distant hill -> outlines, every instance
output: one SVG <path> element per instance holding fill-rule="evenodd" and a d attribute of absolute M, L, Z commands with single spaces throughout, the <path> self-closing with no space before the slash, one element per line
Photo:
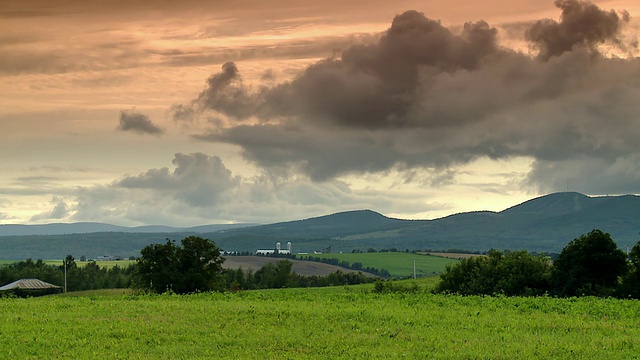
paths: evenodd
<path fill-rule="evenodd" d="M 77 223 L 61 223 L 37 225 L 0 224 L 0 236 L 17 236 L 40 235 L 57 235 L 80 234 L 103 232 L 147 233 L 176 233 L 180 232 L 199 233 L 215 232 L 221 230 L 251 226 L 255 226 L 257 224 L 218 224 L 189 227 L 174 227 L 158 225 L 131 227 L 120 226 L 102 223 L 90 222 L 81 222 Z"/>
<path fill-rule="evenodd" d="M 369 210 L 345 212 L 311 219 L 228 230 L 215 236 L 217 242 L 226 249 L 248 250 L 258 242 L 264 248 L 278 241 L 284 244 L 291 240 L 295 251 L 305 251 L 321 250 L 331 246 L 331 251 L 345 251 L 390 248 L 401 250 L 412 249 L 485 251 L 491 249 L 523 249 L 542 252 L 559 252 L 569 241 L 596 228 L 611 234 L 621 247 L 632 246 L 640 239 L 640 197 L 631 195 L 621 196 L 591 197 L 573 192 L 562 192 L 539 197 L 499 212 L 483 211 L 457 214 L 434 220 L 403 220 L 389 218 Z"/>
<path fill-rule="evenodd" d="M 596 228 L 609 233 L 623 250 L 640 240 L 640 197 L 631 195 L 620 196 L 590 197 L 579 193 L 565 192 L 538 197 L 500 212 L 481 211 L 457 214 L 434 220 L 404 220 L 390 218 L 370 210 L 351 211 L 302 220 L 255 226 L 241 225 L 218 225 L 190 228 L 153 227 L 125 228 L 93 223 L 38 225 L 0 225 L 0 234 L 14 234 L 14 236 L 0 236 L 0 259 L 20 259 L 29 258 L 58 259 L 67 255 L 94 257 L 104 255 L 137 256 L 142 248 L 150 243 L 164 242 L 166 238 L 177 240 L 195 234 L 212 239 L 223 249 L 229 251 L 251 251 L 274 248 L 276 242 L 292 242 L 294 252 L 311 252 L 315 251 L 350 252 L 356 248 L 366 252 L 367 248 L 409 250 L 448 250 L 485 251 L 491 249 L 522 249 L 541 252 L 559 252 L 569 241 Z"/>

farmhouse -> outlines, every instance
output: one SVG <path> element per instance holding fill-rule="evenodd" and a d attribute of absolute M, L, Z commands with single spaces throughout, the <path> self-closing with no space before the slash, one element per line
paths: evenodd
<path fill-rule="evenodd" d="M 32 296 L 39 296 L 57 293 L 61 292 L 61 287 L 43 281 L 38 279 L 21 279 L 0 287 L 0 294 L 11 293 L 17 296 L 23 297 Z"/>

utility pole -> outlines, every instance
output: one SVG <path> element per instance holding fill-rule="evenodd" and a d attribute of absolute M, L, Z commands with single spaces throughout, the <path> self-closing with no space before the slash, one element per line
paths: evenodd
<path fill-rule="evenodd" d="M 67 290 L 67 270 L 66 257 L 63 261 L 64 267 L 64 291 L 66 294 Z"/>
<path fill-rule="evenodd" d="M 416 279 L 416 262 L 414 258 L 413 265 L 413 279 Z"/>

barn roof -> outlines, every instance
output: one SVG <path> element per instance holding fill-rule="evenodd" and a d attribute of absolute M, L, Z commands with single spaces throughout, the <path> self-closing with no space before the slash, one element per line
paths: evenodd
<path fill-rule="evenodd" d="M 0 287 L 0 291 L 9 290 L 19 289 L 28 290 L 35 290 L 46 289 L 59 288 L 61 287 L 36 279 L 20 279 L 4 286 Z"/>

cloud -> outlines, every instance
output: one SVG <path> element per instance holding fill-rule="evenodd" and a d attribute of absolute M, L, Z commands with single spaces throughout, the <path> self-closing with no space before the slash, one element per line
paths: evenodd
<path fill-rule="evenodd" d="M 605 158 L 586 161 L 582 159 L 569 159 L 558 161 L 550 161 L 540 160 L 536 162 L 527 180 L 529 184 L 543 192 L 562 190 L 577 191 L 596 195 L 619 194 L 638 194 L 638 182 L 640 178 L 640 156 L 635 153 L 618 156 L 613 160 Z"/>
<path fill-rule="evenodd" d="M 95 171 L 95 169 L 89 167 L 81 166 L 62 166 L 44 165 L 39 166 L 33 166 L 27 167 L 22 169 L 22 171 L 29 172 L 39 172 L 43 171 L 49 173 L 61 173 L 59 172 L 68 173 L 83 173 L 93 171 Z M 49 180 L 56 180 L 56 178 L 52 178 Z"/>
<path fill-rule="evenodd" d="M 419 168 L 446 175 L 446 169 L 485 158 L 496 159 L 531 158 L 535 161 L 525 185 L 534 188 L 555 184 L 548 190 L 563 190 L 566 174 L 546 165 L 553 163 L 576 162 L 585 166 L 574 166 L 576 177 L 590 177 L 588 164 L 626 163 L 635 168 L 640 165 L 626 160 L 628 154 L 640 151 L 640 116 L 638 74 L 640 70 L 640 58 L 612 58 L 603 56 L 599 46 L 608 42 L 620 47 L 630 46 L 619 35 L 629 14 L 602 10 L 590 3 L 578 1 L 559 1 L 555 3 L 562 11 L 560 22 L 546 20 L 529 24 L 526 37 L 540 52 L 534 56 L 499 46 L 497 30 L 484 21 L 466 23 L 459 34 L 416 11 L 408 11 L 395 17 L 389 29 L 374 44 L 350 46 L 337 57 L 330 57 L 311 65 L 290 81 L 258 88 L 243 85 L 238 67 L 232 63 L 225 64 L 221 72 L 212 75 L 191 109 L 197 114 L 224 119 L 213 127 L 200 128 L 195 123 L 191 125 L 196 139 L 239 145 L 246 159 L 273 173 L 303 173 L 316 181 L 326 181 L 348 175 Z M 623 188 L 615 181 L 603 181 L 599 187 L 601 192 Z M 629 171 L 627 184 L 640 183 L 638 171 Z"/>
<path fill-rule="evenodd" d="M 56 220 L 63 219 L 69 216 L 70 212 L 65 200 L 57 196 L 54 196 L 51 201 L 51 205 L 54 207 L 50 211 L 46 211 L 36 215 L 32 216 L 30 219 L 31 222 L 37 222 L 45 220 Z"/>
<path fill-rule="evenodd" d="M 168 168 L 153 169 L 137 176 L 127 176 L 117 182 L 115 186 L 128 189 L 146 189 L 165 194 L 192 206 L 201 207 L 214 206 L 238 184 L 240 178 L 232 176 L 231 171 L 226 168 L 219 157 L 210 157 L 201 153 L 188 155 L 177 153 L 173 161 L 176 168 L 172 173 Z"/>
<path fill-rule="evenodd" d="M 126 111 L 121 111 L 120 116 L 118 129 L 122 131 L 131 131 L 140 134 L 159 135 L 164 133 L 164 130 L 152 123 L 150 119 L 146 115 L 139 113 L 134 110 L 128 110 Z"/>
<path fill-rule="evenodd" d="M 307 177 L 263 174 L 247 178 L 236 175 L 228 169 L 219 157 L 200 153 L 186 154 L 177 153 L 172 161 L 174 168 L 153 168 L 137 175 L 125 176 L 110 184 L 79 188 L 76 193 L 76 204 L 73 208 L 73 221 L 101 221 L 120 224 L 159 224 L 178 225 L 229 222 L 260 222 L 267 223 L 287 219 L 292 220 L 323 215 L 333 212 L 367 208 L 386 213 L 423 212 L 448 208 L 448 204 L 432 204 L 402 191 L 353 190 L 346 182 L 334 180 L 320 183 L 309 181 Z"/>
<path fill-rule="evenodd" d="M 1 197 L 0 198 L 0 208 L 10 208 L 10 203 L 8 200 Z M 4 212 L 0 211 L 0 220 L 6 220 L 13 219 L 13 217 L 8 214 Z"/>
<path fill-rule="evenodd" d="M 578 46 L 588 48 L 593 52 L 597 52 L 596 46 L 608 42 L 624 48 L 620 35 L 622 26 L 630 21 L 630 14 L 624 10 L 619 14 L 614 11 L 604 11 L 594 4 L 578 0 L 555 0 L 554 4 L 562 10 L 560 23 L 550 19 L 539 20 L 530 28 L 526 31 L 525 36 L 540 52 L 539 57 L 546 60 L 553 56 L 558 56 Z"/>

